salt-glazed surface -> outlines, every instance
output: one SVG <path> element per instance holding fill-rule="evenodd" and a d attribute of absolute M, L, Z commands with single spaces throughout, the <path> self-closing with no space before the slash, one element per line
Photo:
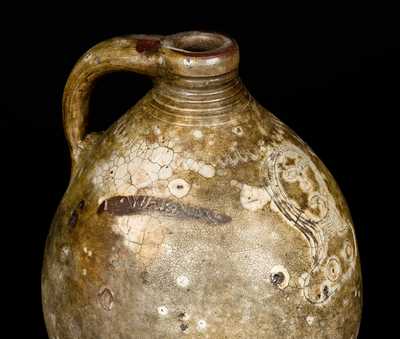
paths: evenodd
<path fill-rule="evenodd" d="M 55 215 L 47 243 L 42 278 L 43 302 L 47 327 L 51 339 L 120 338 L 126 339 L 141 338 L 357 338 L 361 312 L 361 274 L 355 233 L 347 206 L 337 185 L 329 172 L 305 143 L 273 115 L 258 104 L 245 89 L 237 75 L 238 49 L 234 41 L 218 34 L 190 32 L 167 37 L 153 36 L 135 36 L 112 39 L 93 47 L 76 65 L 68 81 L 64 98 L 64 121 L 72 157 L 72 177 L 67 191 Z M 154 88 L 104 133 L 86 135 L 84 129 L 87 112 L 88 91 L 94 79 L 111 70 L 129 70 L 158 77 Z"/>

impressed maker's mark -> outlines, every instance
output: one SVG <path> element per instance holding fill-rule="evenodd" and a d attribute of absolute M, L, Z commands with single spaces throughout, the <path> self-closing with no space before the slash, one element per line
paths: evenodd
<path fill-rule="evenodd" d="M 201 220 L 211 224 L 224 224 L 229 222 L 233 219 L 229 216 L 211 209 L 185 204 L 175 200 L 143 195 L 136 195 L 134 196 L 117 196 L 104 200 L 100 205 L 97 212 L 100 214 L 103 213 L 108 213 L 115 216 L 131 215 L 136 214 L 158 214 L 164 216 L 185 219 L 192 219 Z"/>

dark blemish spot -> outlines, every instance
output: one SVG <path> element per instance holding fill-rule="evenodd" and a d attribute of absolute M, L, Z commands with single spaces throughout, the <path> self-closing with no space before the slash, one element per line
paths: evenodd
<path fill-rule="evenodd" d="M 149 285 L 149 281 L 148 278 L 149 274 L 146 270 L 142 272 L 141 272 L 140 276 L 142 280 L 143 284 L 147 285 L 148 283 Z"/>
<path fill-rule="evenodd" d="M 78 205 L 78 207 L 80 210 L 84 210 L 83 209 L 85 205 L 85 201 L 83 200 L 81 200 Z"/>
<path fill-rule="evenodd" d="M 181 219 L 191 219 L 200 220 L 210 224 L 224 224 L 229 222 L 232 220 L 230 216 L 223 214 L 211 209 L 181 203 L 183 202 L 170 199 L 141 195 L 135 196 L 117 196 L 104 200 L 99 206 L 97 212 L 99 214 L 106 212 L 114 216 L 118 216 L 138 214 L 153 214 Z"/>
<path fill-rule="evenodd" d="M 176 188 L 179 189 L 183 189 L 183 185 L 177 185 Z"/>
<path fill-rule="evenodd" d="M 141 39 L 136 42 L 136 50 L 140 53 L 153 53 L 157 52 L 160 47 L 161 43 L 160 40 L 146 39 Z"/>
<path fill-rule="evenodd" d="M 75 210 L 74 210 L 71 215 L 69 219 L 68 224 L 71 228 L 75 228 L 76 225 L 78 221 L 79 216 L 77 211 Z"/>
<path fill-rule="evenodd" d="M 184 331 L 189 327 L 187 324 L 182 323 L 180 326 L 181 330 Z"/>
<path fill-rule="evenodd" d="M 81 200 L 73 211 L 69 219 L 68 223 L 71 228 L 74 228 L 76 225 L 78 221 L 79 217 L 79 211 L 82 211 L 85 205 L 85 201 L 83 200 Z"/>
<path fill-rule="evenodd" d="M 329 287 L 325 285 L 323 289 L 323 293 L 325 297 L 329 297 Z"/>
<path fill-rule="evenodd" d="M 182 312 L 178 314 L 178 318 L 180 318 L 180 319 L 185 317 L 185 313 L 183 312 Z"/>
<path fill-rule="evenodd" d="M 279 272 L 271 274 L 270 279 L 272 284 L 276 286 L 282 284 L 285 278 L 283 273 L 282 272 Z"/>

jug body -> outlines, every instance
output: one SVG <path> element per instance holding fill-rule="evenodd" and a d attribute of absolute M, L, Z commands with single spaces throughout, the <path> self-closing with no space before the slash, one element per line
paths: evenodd
<path fill-rule="evenodd" d="M 64 100 L 64 120 L 72 158 L 72 173 L 69 186 L 56 212 L 47 241 L 42 276 L 42 293 L 46 324 L 51 338 L 291 338 L 356 338 L 361 315 L 361 272 L 356 240 L 349 210 L 337 184 L 327 169 L 307 145 L 291 130 L 252 98 L 238 77 L 238 47 L 232 39 L 213 33 L 189 32 L 166 37 L 134 36 L 114 39 L 97 45 L 80 59 L 67 84 Z M 90 88 L 97 77 L 114 70 L 129 70 L 154 76 L 154 88 L 104 133 L 86 136 L 85 125 Z"/>

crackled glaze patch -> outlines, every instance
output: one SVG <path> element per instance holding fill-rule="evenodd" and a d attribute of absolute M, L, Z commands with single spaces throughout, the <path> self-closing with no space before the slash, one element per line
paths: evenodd
<path fill-rule="evenodd" d="M 187 157 L 179 151 L 179 146 L 175 142 L 171 142 L 166 146 L 157 143 L 149 144 L 143 140 L 136 140 L 127 142 L 125 154 L 121 155 L 112 154 L 109 160 L 103 162 L 96 166 L 96 171 L 93 178 L 93 183 L 99 186 L 104 192 L 104 194 L 113 195 L 119 194 L 124 195 L 135 195 L 140 189 L 153 188 L 159 181 L 167 181 L 172 194 L 177 197 L 183 197 L 190 185 L 187 183 L 181 182 L 184 187 L 181 191 L 173 189 L 177 179 L 172 179 L 175 172 L 181 170 L 194 172 L 205 178 L 211 178 L 215 176 L 216 170 L 214 166 L 203 161 Z M 159 130 L 158 126 L 155 132 Z"/>
<path fill-rule="evenodd" d="M 202 161 L 197 161 L 193 159 L 189 158 L 190 159 L 185 159 L 183 162 L 183 167 L 185 170 L 189 170 L 197 173 L 206 178 L 210 178 L 214 176 L 215 176 L 215 168 L 210 164 L 208 164 Z"/>
<path fill-rule="evenodd" d="M 136 215 L 132 216 L 121 216 L 115 217 L 112 225 L 112 229 L 116 234 L 120 235 L 124 245 L 129 251 L 137 256 L 142 264 L 146 265 L 150 264 L 162 249 L 162 245 L 165 238 L 166 231 L 161 221 L 156 218 L 146 215 Z M 116 254 L 114 262 L 117 264 L 118 254 Z"/>

